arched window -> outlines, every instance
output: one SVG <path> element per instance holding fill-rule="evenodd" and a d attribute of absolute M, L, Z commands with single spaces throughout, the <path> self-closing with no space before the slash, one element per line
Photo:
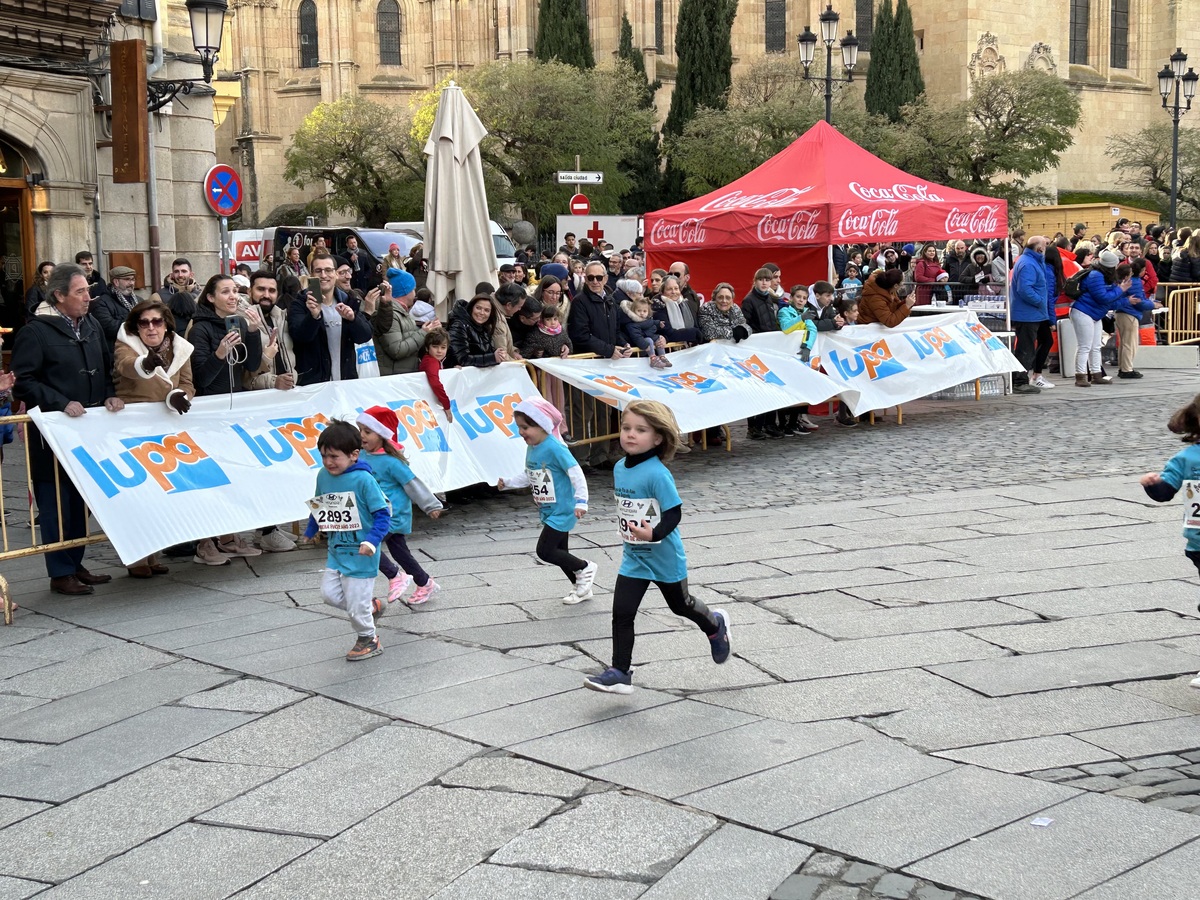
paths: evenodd
<path fill-rule="evenodd" d="M 786 51 L 787 38 L 786 21 L 786 0 L 765 0 L 765 53 L 782 53 Z"/>
<path fill-rule="evenodd" d="M 869 52 L 873 33 L 875 10 L 874 0 L 856 0 L 855 7 L 855 21 L 856 29 L 855 34 L 859 41 L 859 48 L 861 52 Z"/>
<path fill-rule="evenodd" d="M 662 55 L 664 51 L 664 0 L 655 0 L 654 7 L 655 23 L 655 48 L 657 54 Z"/>
<path fill-rule="evenodd" d="M 1089 51 L 1088 36 L 1090 12 L 1090 0 L 1070 0 L 1069 15 L 1069 64 L 1089 65 Z"/>
<path fill-rule="evenodd" d="M 299 8 L 298 19 L 298 26 L 300 61 L 300 68 L 315 68 L 318 64 L 318 47 L 317 8 L 314 0 L 302 0 Z"/>
<path fill-rule="evenodd" d="M 1110 64 L 1112 68 L 1123 69 L 1128 68 L 1129 32 L 1129 0 L 1112 0 L 1111 13 Z"/>
<path fill-rule="evenodd" d="M 400 22 L 400 8 L 397 0 L 379 0 L 377 7 L 377 28 L 379 43 L 380 65 L 401 65 L 400 35 L 401 31 Z"/>

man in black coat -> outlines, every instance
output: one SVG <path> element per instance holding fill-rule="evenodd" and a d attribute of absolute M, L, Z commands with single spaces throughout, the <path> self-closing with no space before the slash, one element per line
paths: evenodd
<path fill-rule="evenodd" d="M 14 398 L 45 412 L 62 412 L 71 417 L 84 416 L 88 410 L 101 407 L 118 413 L 125 405 L 115 394 L 112 347 L 93 318 L 88 315 L 89 287 L 84 268 L 66 263 L 55 268 L 47 285 L 47 302 L 54 310 L 34 316 L 16 336 L 10 365 L 15 376 Z M 85 502 L 34 425 L 28 425 L 30 476 L 39 512 L 42 539 L 45 544 L 81 538 L 86 534 Z M 82 566 L 84 546 L 44 554 L 52 591 L 68 595 L 91 594 L 94 585 L 111 581 L 110 575 L 94 575 Z M 56 496 L 56 471 L 61 500 Z"/>
<path fill-rule="evenodd" d="M 336 287 L 336 260 L 327 251 L 318 250 L 312 258 L 312 272 L 320 280 L 321 296 L 315 296 L 304 290 L 297 302 L 290 304 L 288 312 L 288 331 L 293 343 L 295 375 L 301 386 L 334 381 L 357 379 L 357 363 L 355 345 L 367 342 L 372 336 L 372 327 L 369 317 L 359 314 L 358 300 Z"/>
<path fill-rule="evenodd" d="M 776 298 L 770 290 L 775 273 L 764 266 L 756 271 L 754 286 L 742 301 L 741 308 L 747 324 L 754 334 L 781 331 L 778 316 L 779 310 Z M 776 425 L 777 413 L 773 411 L 748 418 L 748 437 L 753 440 L 760 440 L 766 437 L 777 438 L 783 436 L 783 430 Z"/>

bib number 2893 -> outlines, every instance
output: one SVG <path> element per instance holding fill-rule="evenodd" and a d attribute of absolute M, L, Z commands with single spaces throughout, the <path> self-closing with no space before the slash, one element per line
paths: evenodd
<path fill-rule="evenodd" d="M 1191 480 L 1182 482 L 1182 491 L 1184 498 L 1184 527 L 1200 529 L 1200 481 Z"/>
<path fill-rule="evenodd" d="M 652 528 L 658 524 L 661 518 L 658 500 L 654 498 L 628 498 L 616 497 L 619 532 L 623 542 L 633 544 L 646 544 L 655 542 L 644 541 L 634 536 L 630 529 L 631 525 L 644 524 Z"/>
<path fill-rule="evenodd" d="M 321 531 L 332 532 L 347 532 L 361 529 L 362 523 L 353 492 L 337 492 L 320 495 L 307 501 L 317 526 Z"/>

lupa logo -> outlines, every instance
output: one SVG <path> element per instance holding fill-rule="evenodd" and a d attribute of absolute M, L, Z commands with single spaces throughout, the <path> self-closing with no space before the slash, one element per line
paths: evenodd
<path fill-rule="evenodd" d="M 456 400 L 451 401 L 452 413 L 455 421 L 459 423 L 470 441 L 498 429 L 505 437 L 516 438 L 518 433 L 514 418 L 515 406 L 521 399 L 519 394 L 513 393 L 475 397 L 473 408 L 462 409 Z"/>
<path fill-rule="evenodd" d="M 232 430 L 248 447 L 262 465 L 268 467 L 296 456 L 309 468 L 315 468 L 320 462 L 317 443 L 320 434 L 329 422 L 324 413 L 311 416 L 267 420 L 271 430 L 258 434 L 252 433 L 240 425 L 231 426 Z"/>
<path fill-rule="evenodd" d="M 229 478 L 217 463 L 185 432 L 175 434 L 125 438 L 119 441 L 126 449 L 113 458 L 95 458 L 81 446 L 71 452 L 107 497 L 115 497 L 123 490 L 131 489 L 151 481 L 167 494 L 211 488 L 230 484 Z"/>
<path fill-rule="evenodd" d="M 906 367 L 895 359 L 886 339 L 881 339 L 871 344 L 866 344 L 853 348 L 850 355 L 846 356 L 835 350 L 829 351 L 828 358 L 844 379 L 855 378 L 865 373 L 870 381 L 882 379 L 906 371 Z"/>

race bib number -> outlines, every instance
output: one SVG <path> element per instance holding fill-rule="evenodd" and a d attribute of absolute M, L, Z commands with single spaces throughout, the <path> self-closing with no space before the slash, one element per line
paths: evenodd
<path fill-rule="evenodd" d="M 535 504 L 542 505 L 554 504 L 556 500 L 556 493 L 552 474 L 549 469 L 527 469 L 527 475 L 531 484 L 532 496 Z"/>
<path fill-rule="evenodd" d="M 640 540 L 633 535 L 630 530 L 631 525 L 644 523 L 653 529 L 661 520 L 659 501 L 653 498 L 628 498 L 616 497 L 619 532 L 623 542 L 631 544 L 649 544 L 658 542 Z"/>
<path fill-rule="evenodd" d="M 1184 496 L 1184 527 L 1200 529 L 1200 481 L 1191 480 L 1182 482 L 1182 492 Z"/>
<path fill-rule="evenodd" d="M 346 532 L 359 530 L 363 526 L 353 492 L 337 492 L 320 495 L 311 499 L 307 502 L 317 526 L 321 531 L 332 532 Z"/>

